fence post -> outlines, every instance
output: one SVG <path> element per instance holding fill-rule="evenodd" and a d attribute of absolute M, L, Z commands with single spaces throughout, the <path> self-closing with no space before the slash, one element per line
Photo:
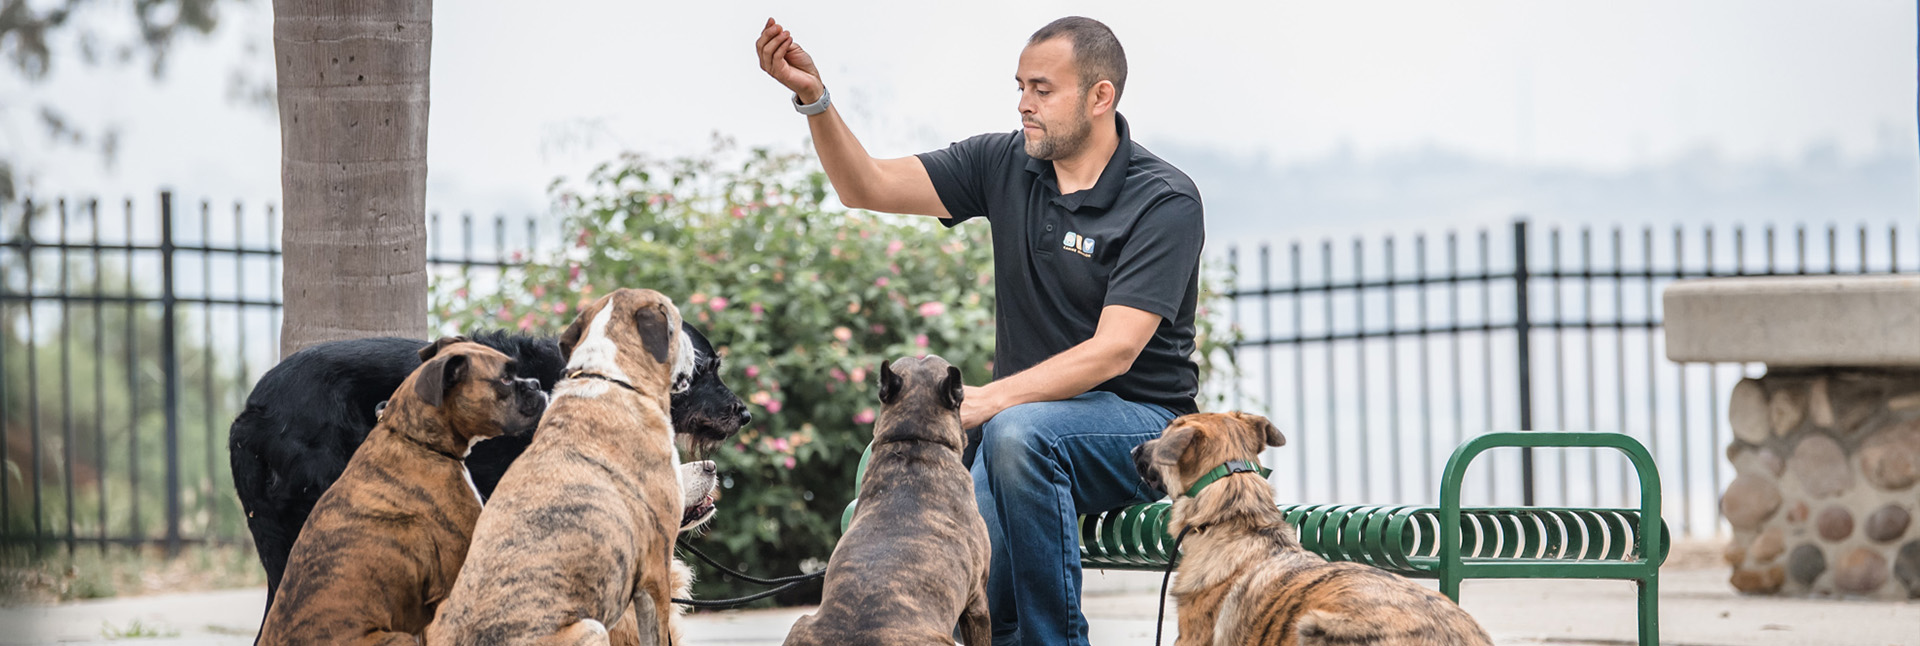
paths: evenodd
<path fill-rule="evenodd" d="M 1517 384 L 1519 408 L 1519 430 L 1533 431 L 1532 415 L 1530 362 L 1531 328 L 1529 304 L 1528 233 L 1528 223 L 1524 216 L 1516 217 L 1513 225 L 1515 260 L 1514 268 L 1516 313 L 1515 326 L 1517 345 Z M 1535 505 L 1533 454 L 1531 447 L 1522 447 L 1521 460 L 1523 505 L 1530 507 Z"/>
<path fill-rule="evenodd" d="M 180 550 L 180 467 L 178 421 L 178 368 L 175 333 L 176 315 L 176 300 L 174 282 L 174 248 L 171 191 L 161 191 L 160 196 L 161 222 L 162 289 L 161 354 L 160 358 L 164 382 L 163 386 L 165 422 L 164 439 L 166 461 L 165 468 L 165 487 L 166 515 L 165 544 L 168 557 L 177 556 Z"/>

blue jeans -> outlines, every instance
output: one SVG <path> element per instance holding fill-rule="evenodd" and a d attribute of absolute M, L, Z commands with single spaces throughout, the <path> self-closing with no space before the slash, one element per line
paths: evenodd
<path fill-rule="evenodd" d="M 1160 498 L 1137 474 L 1130 456 L 1131 448 L 1158 436 L 1174 415 L 1160 406 L 1126 401 L 1111 393 L 1095 391 L 1067 400 L 1019 405 L 1003 411 L 984 424 L 977 456 L 971 466 L 978 505 L 988 528 L 992 552 L 987 592 L 996 646 L 1014 645 L 1088 644 L 1088 625 L 1080 607 L 1082 576 L 1076 517 Z"/>

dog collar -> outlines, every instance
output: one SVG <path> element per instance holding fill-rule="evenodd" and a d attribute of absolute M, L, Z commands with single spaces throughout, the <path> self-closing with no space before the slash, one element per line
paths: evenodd
<path fill-rule="evenodd" d="M 1267 477 L 1272 471 L 1249 460 L 1230 460 L 1215 468 L 1200 478 L 1187 491 L 1185 495 L 1190 498 L 1196 497 L 1201 490 L 1216 481 L 1231 475 L 1242 473 L 1257 473 L 1263 478 Z"/>
<path fill-rule="evenodd" d="M 638 389 L 630 383 L 620 379 L 596 373 L 592 373 L 581 370 L 577 370 L 565 374 L 563 378 L 567 380 L 585 378 L 597 379 L 607 381 L 615 384 L 635 393 L 641 393 Z"/>

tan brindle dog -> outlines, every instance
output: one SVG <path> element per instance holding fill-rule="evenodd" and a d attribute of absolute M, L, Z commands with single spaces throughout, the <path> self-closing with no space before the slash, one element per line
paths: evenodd
<path fill-rule="evenodd" d="M 1168 530 L 1177 536 L 1186 531 L 1177 578 L 1172 590 L 1178 606 L 1179 646 L 1302 646 L 1348 644 L 1383 646 L 1490 646 L 1491 640 L 1471 617 L 1445 596 L 1391 573 L 1357 563 L 1330 562 L 1304 549 L 1276 506 L 1273 490 L 1254 468 L 1264 446 L 1282 446 L 1286 440 L 1266 418 L 1237 412 L 1186 415 L 1172 421 L 1161 438 L 1143 444 L 1135 453 L 1137 467 L 1148 482 L 1175 494 Z M 1227 474 L 1206 483 L 1210 474 Z"/>
<path fill-rule="evenodd" d="M 504 433 L 523 433 L 535 427 L 547 400 L 535 379 L 515 380 L 511 359 L 496 350 L 455 337 L 443 338 L 419 351 L 424 362 L 393 395 L 381 419 L 349 461 L 340 478 L 321 496 L 290 552 L 286 573 L 257 641 L 259 645 L 304 644 L 414 644 L 457 578 L 482 504 L 462 461 L 474 442 Z"/>
<path fill-rule="evenodd" d="M 560 338 L 569 360 L 566 378 L 555 387 L 552 401 L 530 446 L 503 477 L 476 527 L 465 570 L 425 635 L 433 646 L 517 644 L 606 644 L 608 628 L 630 610 L 636 617 L 640 644 L 669 644 L 672 545 L 684 512 L 668 405 L 670 392 L 684 388 L 691 378 L 693 353 L 672 300 L 652 290 L 620 289 L 586 307 Z"/>
<path fill-rule="evenodd" d="M 986 527 L 975 502 L 973 482 L 960 457 L 966 442 L 958 411 L 964 395 L 960 371 L 937 356 L 881 364 L 879 394 L 883 404 L 856 510 L 845 534 L 837 544 L 827 565 L 821 606 L 815 613 L 799 618 L 785 640 L 785 646 L 922 645 L 952 646 L 956 624 L 967 646 L 989 646 L 991 638 L 985 591 L 990 550 Z"/>

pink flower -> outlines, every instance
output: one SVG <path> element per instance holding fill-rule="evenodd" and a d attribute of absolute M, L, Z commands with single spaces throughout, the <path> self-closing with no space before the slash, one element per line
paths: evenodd
<path fill-rule="evenodd" d="M 759 315 L 764 312 L 764 308 L 762 304 L 757 302 L 754 302 L 749 305 L 750 312 L 755 315 Z"/>
<path fill-rule="evenodd" d="M 511 314 L 507 307 L 502 306 L 497 313 L 498 320 L 502 322 L 507 322 L 512 320 Z"/>
<path fill-rule="evenodd" d="M 787 438 L 782 437 L 780 438 L 775 438 L 771 441 L 771 445 L 774 449 L 782 452 L 786 452 L 790 451 L 790 445 Z"/>
<path fill-rule="evenodd" d="M 763 390 L 753 393 L 749 398 L 750 402 L 764 407 L 771 399 L 770 394 Z"/>
<path fill-rule="evenodd" d="M 770 400 L 764 407 L 769 414 L 778 414 L 782 408 L 782 403 L 777 400 Z"/>
<path fill-rule="evenodd" d="M 890 242 L 886 249 L 886 255 L 891 256 L 899 252 L 904 247 L 904 243 L 898 240 Z"/>
<path fill-rule="evenodd" d="M 514 250 L 511 255 L 511 261 L 516 263 L 521 262 L 524 258 L 524 252 L 521 250 Z"/>
<path fill-rule="evenodd" d="M 533 286 L 531 291 L 536 298 L 543 298 L 546 290 L 543 285 L 537 284 Z"/>
<path fill-rule="evenodd" d="M 874 284 L 878 287 L 887 287 L 890 281 L 888 277 L 883 276 L 875 279 Z"/>
<path fill-rule="evenodd" d="M 566 312 L 567 308 L 566 304 L 562 302 L 557 302 L 553 304 L 553 311 L 557 314 L 563 314 Z"/>
<path fill-rule="evenodd" d="M 890 263 L 889 267 L 892 273 L 896 275 L 900 274 L 901 271 L 897 263 Z"/>
<path fill-rule="evenodd" d="M 924 348 L 929 345 L 929 340 L 926 334 L 920 334 L 915 337 L 915 344 L 919 347 Z"/>
<path fill-rule="evenodd" d="M 523 316 L 518 323 L 518 327 L 522 332 L 529 331 L 533 327 L 534 319 L 533 315 L 530 313 Z"/>
<path fill-rule="evenodd" d="M 708 296 L 701 292 L 697 292 L 688 297 L 688 302 L 692 304 L 702 304 L 707 302 Z"/>
<path fill-rule="evenodd" d="M 840 341 L 845 342 L 850 341 L 852 334 L 851 330 L 844 326 L 838 326 L 832 332 L 833 336 Z"/>
<path fill-rule="evenodd" d="M 463 287 L 456 290 L 455 294 L 456 298 L 464 300 L 468 298 L 468 289 Z"/>
<path fill-rule="evenodd" d="M 755 365 L 750 365 L 745 368 L 745 375 L 750 379 L 759 377 L 760 369 Z"/>
<path fill-rule="evenodd" d="M 853 417 L 853 421 L 857 424 L 865 424 L 872 423 L 875 418 L 875 412 L 870 408 L 865 408 Z"/>
<path fill-rule="evenodd" d="M 736 206 L 731 209 L 731 216 L 737 219 L 745 219 L 745 212 L 743 208 L 738 206 Z"/>
<path fill-rule="evenodd" d="M 861 239 L 866 239 L 870 238 L 872 231 L 864 229 L 859 232 L 859 234 Z"/>
<path fill-rule="evenodd" d="M 784 460 L 783 464 L 785 468 L 790 470 L 794 468 L 796 464 L 795 457 L 789 456 Z"/>
<path fill-rule="evenodd" d="M 725 297 L 714 297 L 709 304 L 710 309 L 716 312 L 720 311 L 726 308 L 729 302 Z"/>
<path fill-rule="evenodd" d="M 577 238 L 577 246 L 582 247 L 587 247 L 590 239 L 590 230 L 586 228 L 582 228 L 579 232 Z"/>
<path fill-rule="evenodd" d="M 580 265 L 567 265 L 567 282 L 571 283 L 580 279 Z"/>
<path fill-rule="evenodd" d="M 847 379 L 847 374 L 838 367 L 833 367 L 829 373 L 831 378 L 838 382 L 845 382 Z"/>
<path fill-rule="evenodd" d="M 870 327 L 871 332 L 874 334 L 884 334 L 887 330 L 886 326 L 879 324 L 875 324 Z"/>
<path fill-rule="evenodd" d="M 851 374 L 851 380 L 855 382 L 864 382 L 867 375 L 867 370 L 863 367 L 855 367 Z"/>
<path fill-rule="evenodd" d="M 649 197 L 648 202 L 650 206 L 656 206 L 664 201 L 665 196 L 660 194 L 655 194 Z"/>
<path fill-rule="evenodd" d="M 930 301 L 920 305 L 918 309 L 920 315 L 924 317 L 929 318 L 940 316 L 946 312 L 946 308 L 943 303 L 935 301 Z"/>

